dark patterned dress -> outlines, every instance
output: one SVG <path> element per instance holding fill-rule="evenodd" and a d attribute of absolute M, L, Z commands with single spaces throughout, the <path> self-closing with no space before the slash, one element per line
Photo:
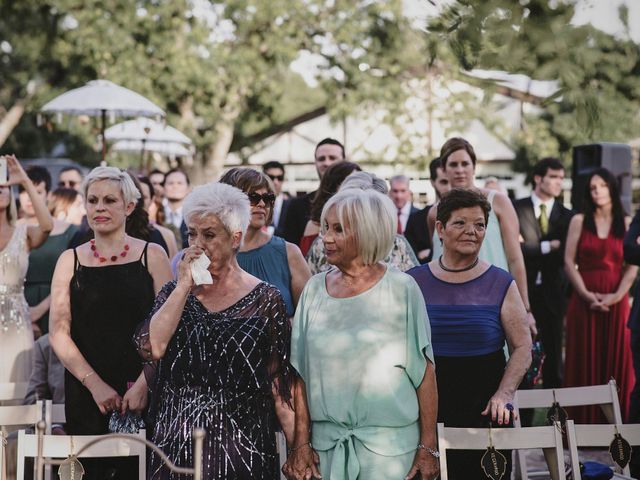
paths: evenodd
<path fill-rule="evenodd" d="M 209 312 L 194 295 L 189 294 L 180 321 L 163 357 L 154 368 L 145 367 L 151 390 L 149 417 L 152 439 L 177 466 L 189 467 L 193 465 L 193 428 L 202 427 L 206 431 L 203 466 L 203 478 L 233 480 L 273 480 L 279 477 L 279 465 L 275 442 L 276 420 L 272 388 L 274 384 L 283 399 L 290 400 L 290 387 L 294 372 L 289 362 L 290 328 L 283 299 L 276 287 L 261 282 L 246 296 L 230 307 L 220 312 Z M 173 281 L 164 286 L 156 299 L 151 315 L 136 337 L 141 355 L 149 360 L 148 328 L 151 317 L 164 303 L 177 284 Z M 149 460 L 148 479 L 172 480 L 191 477 L 173 474 L 163 465 L 159 457 L 152 453 Z"/>

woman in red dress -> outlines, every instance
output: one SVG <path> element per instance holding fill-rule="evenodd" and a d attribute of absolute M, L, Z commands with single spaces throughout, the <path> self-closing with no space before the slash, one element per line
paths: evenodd
<path fill-rule="evenodd" d="M 634 382 L 630 344 L 630 332 L 626 326 L 630 308 L 628 293 L 637 272 L 637 267 L 623 264 L 623 238 L 630 221 L 623 210 L 616 178 L 607 169 L 597 169 L 589 177 L 583 201 L 583 213 L 574 216 L 569 227 L 565 253 L 565 269 L 573 287 L 573 291 L 567 313 L 567 326 L 565 372 L 565 387 L 586 386 L 606 383 L 613 377 L 618 384 L 622 415 L 626 417 L 630 393 Z M 605 419 L 597 406 L 577 408 L 569 414 L 577 423 L 600 423 Z"/>

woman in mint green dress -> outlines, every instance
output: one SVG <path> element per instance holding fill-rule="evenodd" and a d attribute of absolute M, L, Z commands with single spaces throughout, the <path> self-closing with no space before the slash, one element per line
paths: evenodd
<path fill-rule="evenodd" d="M 393 243 L 396 220 L 395 209 L 389 198 L 375 191 L 345 190 L 328 200 L 322 212 L 321 227 L 327 261 L 335 267 L 311 278 L 301 296 L 293 323 L 291 362 L 299 374 L 294 396 L 296 417 L 295 435 L 288 460 L 283 470 L 288 479 L 319 477 L 330 480 L 399 480 L 416 476 L 422 480 L 433 480 L 438 473 L 436 441 L 437 394 L 429 325 L 426 310 L 419 288 L 411 277 L 382 262 Z"/>

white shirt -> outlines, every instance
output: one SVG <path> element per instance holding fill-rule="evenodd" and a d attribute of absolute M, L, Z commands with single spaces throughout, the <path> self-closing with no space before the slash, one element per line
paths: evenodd
<path fill-rule="evenodd" d="M 553 207 L 555 202 L 554 197 L 546 201 L 543 201 L 532 191 L 531 198 L 533 205 L 535 218 L 539 221 L 540 216 L 541 212 L 540 205 L 545 204 L 546 208 L 547 217 L 549 218 Z M 541 253 L 544 255 L 548 254 L 551 250 L 549 241 L 545 240 L 540 242 Z"/>
<path fill-rule="evenodd" d="M 411 212 L 412 204 L 409 200 L 400 210 L 399 208 L 399 217 L 403 234 L 406 229 L 407 222 Z"/>
<path fill-rule="evenodd" d="M 166 198 L 162 200 L 162 204 L 164 208 L 165 218 L 166 223 L 172 224 L 174 226 L 179 229 L 183 221 L 182 205 L 175 211 L 171 209 L 168 201 Z"/>
<path fill-rule="evenodd" d="M 273 208 L 273 214 L 272 223 L 275 228 L 278 227 L 281 214 L 282 210 L 282 206 L 284 201 L 284 194 L 280 193 L 282 194 L 277 195 L 275 201 Z"/>

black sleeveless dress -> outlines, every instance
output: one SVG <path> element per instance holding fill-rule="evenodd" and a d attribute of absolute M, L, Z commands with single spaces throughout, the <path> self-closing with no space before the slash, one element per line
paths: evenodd
<path fill-rule="evenodd" d="M 140 258 L 131 263 L 93 267 L 81 265 L 74 248 L 74 274 L 70 283 L 71 337 L 93 370 L 123 397 L 129 382 L 135 382 L 142 370 L 142 364 L 133 342 L 133 336 L 137 326 L 144 321 L 151 309 L 155 297 L 152 278 L 147 268 L 147 243 Z M 92 435 L 108 433 L 108 415 L 101 414 L 89 390 L 69 372 L 65 370 L 65 394 L 66 430 L 69 435 Z M 82 459 L 87 474 L 84 479 L 137 479 L 137 459 L 133 457 L 128 459 L 102 460 L 97 462 Z"/>

